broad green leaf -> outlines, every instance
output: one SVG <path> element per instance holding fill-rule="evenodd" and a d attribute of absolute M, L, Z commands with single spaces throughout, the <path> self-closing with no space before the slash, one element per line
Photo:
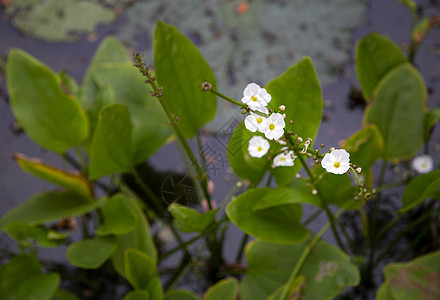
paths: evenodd
<path fill-rule="evenodd" d="M 43 226 L 33 226 L 23 222 L 17 221 L 12 221 L 7 224 L 6 229 L 7 234 L 14 239 L 20 242 L 19 243 L 28 247 L 32 245 L 35 240 L 39 246 L 44 247 L 56 247 L 65 242 L 65 238 L 69 233 L 65 234 L 61 234 L 52 230 L 48 229 Z"/>
<path fill-rule="evenodd" d="M 375 300 L 394 300 L 394 299 L 392 295 L 391 290 L 388 283 L 386 282 L 384 282 L 377 291 Z"/>
<path fill-rule="evenodd" d="M 395 299 L 404 300 L 415 299 L 434 300 L 440 298 L 440 250 L 417 258 L 407 263 L 398 263 L 390 264 L 384 268 L 385 278 L 385 282 L 388 283 L 390 293 Z"/>
<path fill-rule="evenodd" d="M 23 203 L 17 206 L 2 216 L 0 220 L 0 229 L 12 221 L 21 221 L 33 225 L 37 225 L 58 220 L 64 217 L 81 215 L 95 209 L 101 205 L 101 201 L 96 201 L 92 202 L 87 198 L 79 194 L 69 191 L 52 191 L 35 195 Z"/>
<path fill-rule="evenodd" d="M 410 158 L 417 153 L 423 141 L 427 94 L 424 82 L 418 71 L 407 62 L 393 69 L 380 81 L 375 90 L 369 106 L 366 111 L 365 118 L 365 124 L 371 123 L 376 125 L 384 140 L 384 158 L 393 162 Z M 412 124 L 403 130 L 402 129 L 402 124 Z"/>
<path fill-rule="evenodd" d="M 62 89 L 60 78 L 47 67 L 33 57 L 21 50 L 17 49 L 12 49 L 9 53 L 6 68 L 6 72 L 8 91 L 10 98 L 10 106 L 18 122 L 32 139 L 41 146 L 47 149 L 57 152 L 64 152 L 70 148 L 79 144 L 87 137 L 89 129 L 89 122 L 86 114 L 77 101 L 71 96 L 65 94 Z"/>
<path fill-rule="evenodd" d="M 268 154 L 260 158 L 251 157 L 248 152 L 249 141 L 253 135 L 249 130 L 248 131 L 242 121 L 235 129 L 228 143 L 227 154 L 229 163 L 238 177 L 249 180 L 256 185 L 261 181 L 267 169 L 270 165 L 268 158 Z"/>
<path fill-rule="evenodd" d="M 169 290 L 165 295 L 165 300 L 199 300 L 200 298 L 194 293 L 188 290 L 180 289 L 171 289 L 173 290 Z"/>
<path fill-rule="evenodd" d="M 102 208 L 102 212 L 104 223 L 97 228 L 96 234 L 101 236 L 110 235 L 112 234 L 117 235 L 126 234 L 133 230 L 136 226 L 137 221 L 134 213 L 128 204 L 126 204 L 126 198 L 121 195 L 115 195 L 107 200 Z"/>
<path fill-rule="evenodd" d="M 62 289 L 58 289 L 55 293 L 55 294 L 51 300 L 79 300 L 79 298 L 77 296 L 70 292 L 66 290 Z"/>
<path fill-rule="evenodd" d="M 35 256 L 27 255 L 21 255 L 12 258 L 9 262 L 1 266 L 0 267 L 0 294 L 2 298 L 6 300 L 21 299 L 50 299 L 55 292 L 59 285 L 60 281 L 59 275 L 55 273 L 45 274 L 42 273 L 39 263 Z"/>
<path fill-rule="evenodd" d="M 301 180 L 295 179 L 289 187 L 280 187 L 276 188 L 271 191 L 257 203 L 254 207 L 254 211 L 287 204 L 297 204 L 306 203 L 311 204 L 320 207 L 321 203 L 317 195 L 312 195 L 312 189 L 307 186 L 307 182 L 305 180 Z"/>
<path fill-rule="evenodd" d="M 207 81 L 211 83 L 214 87 L 216 82 L 213 72 L 196 47 L 188 38 L 183 35 L 174 27 L 163 22 L 159 21 L 156 25 L 154 36 L 154 64 L 158 80 L 158 85 L 163 87 L 163 96 L 161 100 L 167 105 L 171 112 L 179 118 L 178 124 L 183 133 L 186 137 L 191 138 L 197 133 L 200 127 L 209 121 L 215 116 L 216 110 L 216 96 L 208 92 L 202 92 L 200 86 L 202 82 Z"/>
<path fill-rule="evenodd" d="M 430 110 L 429 110 L 426 115 L 425 118 L 425 130 L 424 137 L 425 141 L 428 141 L 430 139 L 433 128 L 440 120 L 440 108 L 434 108 Z"/>
<path fill-rule="evenodd" d="M 90 179 L 95 180 L 100 178 L 105 175 L 113 174 L 119 172 L 133 172 L 134 164 L 131 140 L 132 128 L 131 126 L 130 115 L 126 106 L 122 104 L 114 104 L 105 107 L 101 111 L 98 118 L 98 123 L 93 136 L 90 153 L 89 175 Z"/>
<path fill-rule="evenodd" d="M 440 170 L 434 170 L 434 171 L 421 175 L 413 179 L 406 187 L 402 196 L 402 209 L 399 211 L 402 213 L 406 212 L 411 209 L 422 203 L 423 201 L 431 196 L 440 189 Z"/>
<path fill-rule="evenodd" d="M 177 229 L 183 232 L 201 232 L 207 228 L 211 224 L 215 221 L 215 215 L 218 210 L 212 210 L 202 214 L 196 210 L 176 203 L 174 203 L 168 207 L 169 212 L 171 213 L 174 218 L 174 223 Z"/>
<path fill-rule="evenodd" d="M 25 171 L 31 174 L 41 178 L 45 180 L 56 184 L 70 190 L 74 191 L 87 197 L 93 198 L 93 192 L 92 187 L 90 183 L 80 172 L 74 171 L 64 171 L 54 167 L 48 165 L 41 161 L 42 160 L 27 157 L 20 153 L 16 153 L 18 154 L 14 154 L 14 158 L 20 167 Z"/>
<path fill-rule="evenodd" d="M 108 236 L 106 237 L 97 237 L 90 239 L 85 239 L 74 243 L 69 246 L 66 252 L 66 256 L 68 261 L 73 265 L 81 268 L 88 269 L 97 269 L 112 255 L 116 248 L 116 240 L 114 236 Z"/>
<path fill-rule="evenodd" d="M 268 105 L 276 110 L 281 105 L 286 105 L 286 130 L 291 130 L 300 136 L 305 140 L 310 137 L 314 140 L 318 131 L 322 117 L 323 104 L 321 88 L 319 82 L 313 63 L 309 57 L 304 57 L 297 63 L 289 68 L 285 73 L 269 82 L 266 87 L 267 91 L 271 94 L 272 100 Z M 302 166 L 299 161 L 295 161 L 294 167 L 278 167 L 273 170 L 277 184 L 281 185 L 285 185 L 289 183 Z M 293 120 L 293 125 L 288 124 L 290 120 Z"/>
<path fill-rule="evenodd" d="M 147 290 L 151 297 L 151 299 L 163 300 L 164 296 L 163 293 L 163 289 L 160 280 L 158 276 L 152 278 L 148 285 Z"/>
<path fill-rule="evenodd" d="M 110 64 L 95 68 L 92 73 L 93 77 L 100 87 L 111 86 L 114 92 L 115 102 L 125 104 L 129 111 L 133 128 L 132 145 L 135 164 L 143 161 L 158 150 L 172 134 L 172 129 L 167 123 L 168 120 L 164 112 L 157 99 L 151 96 L 148 86 L 145 82 L 145 78 L 140 73 L 131 63 L 125 63 L 123 64 Z"/>
<path fill-rule="evenodd" d="M 231 221 L 239 228 L 246 233 L 259 239 L 265 241 L 282 244 L 296 244 L 305 240 L 309 233 L 307 229 L 300 224 L 302 209 L 300 204 L 290 204 L 273 207 L 261 210 L 254 210 L 255 206 L 263 199 L 270 196 L 272 192 L 270 188 L 258 188 L 249 190 L 231 201 L 227 207 L 226 212 Z"/>
<path fill-rule="evenodd" d="M 124 251 L 128 248 L 134 248 L 146 253 L 147 254 L 156 261 L 157 259 L 157 252 L 150 231 L 149 224 L 139 204 L 135 200 L 123 195 L 126 198 L 126 202 L 135 214 L 137 222 L 136 221 L 136 226 L 133 230 L 126 234 L 117 236 L 117 248 L 112 257 L 112 263 L 114 268 L 121 276 L 125 277 Z"/>
<path fill-rule="evenodd" d="M 137 249 L 131 248 L 126 249 L 124 254 L 125 274 L 128 281 L 134 289 L 147 289 L 150 282 L 154 277 L 157 277 L 156 266 L 155 260 L 154 260 L 147 254 Z"/>
<path fill-rule="evenodd" d="M 305 283 L 305 277 L 301 275 L 300 275 L 295 278 L 295 279 L 288 292 L 289 299 L 298 299 L 301 294 L 301 290 Z M 285 284 L 281 286 L 266 299 L 268 300 L 279 300 L 287 284 Z"/>
<path fill-rule="evenodd" d="M 294 267 L 304 248 L 304 244 L 296 245 L 280 245 L 259 241 L 255 241 L 247 245 L 245 253 L 248 264 L 248 270 L 240 285 L 240 295 L 243 300 L 254 300 L 265 299 L 280 287 L 286 283 Z M 304 286 L 301 291 L 300 299 L 332 299 L 338 295 L 349 286 L 354 286 L 358 284 L 360 279 L 359 272 L 356 266 L 351 263 L 348 256 L 337 248 L 324 242 L 318 242 L 310 253 L 305 262 L 298 275 L 305 277 Z"/>
<path fill-rule="evenodd" d="M 227 278 L 229 279 L 224 279 L 218 282 L 207 290 L 203 298 L 203 300 L 236 300 L 237 298 L 238 287 L 238 283 L 237 279 L 233 278 Z"/>
<path fill-rule="evenodd" d="M 381 79 L 393 68 L 407 61 L 404 55 L 397 45 L 387 38 L 376 33 L 372 33 L 357 42 L 355 53 L 356 69 L 357 77 L 359 81 L 364 99 L 369 102 L 372 96 L 373 91 Z"/>
<path fill-rule="evenodd" d="M 382 155 L 384 145 L 382 136 L 375 125 L 371 124 L 366 126 L 348 138 L 345 144 L 344 149 L 350 153 L 350 162 L 359 166 L 364 169 L 370 168 Z"/>
<path fill-rule="evenodd" d="M 134 290 L 136 291 L 131 291 L 124 296 L 123 300 L 150 300 L 150 296 L 148 292 L 143 290 Z"/>

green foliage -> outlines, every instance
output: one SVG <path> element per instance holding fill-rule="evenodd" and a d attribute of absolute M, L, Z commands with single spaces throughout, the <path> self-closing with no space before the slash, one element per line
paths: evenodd
<path fill-rule="evenodd" d="M 123 300 L 150 300 L 150 297 L 148 292 L 147 291 L 139 290 L 134 290 L 136 291 L 131 291 L 127 294 L 124 296 Z"/>
<path fill-rule="evenodd" d="M 426 104 L 427 94 L 425 85 L 421 76 L 417 70 L 409 64 L 405 63 L 400 65 L 389 72 L 384 76 L 378 84 L 373 94 L 372 100 L 365 114 L 365 122 L 376 125 L 384 140 L 384 153 L 383 158 L 394 162 L 401 160 L 408 159 L 417 153 L 423 141 L 424 127 L 424 121 L 426 110 Z M 402 124 L 412 124 L 404 130 L 402 130 Z"/>
<path fill-rule="evenodd" d="M 215 215 L 218 210 L 212 210 L 203 214 L 200 213 L 194 209 L 181 205 L 177 203 L 174 203 L 168 207 L 169 212 L 171 213 L 174 218 L 174 224 L 176 228 L 183 232 L 200 232 L 204 231 L 207 227 L 215 221 Z"/>
<path fill-rule="evenodd" d="M 9 52 L 6 70 L 8 92 L 10 97 L 10 106 L 15 116 L 19 123 L 30 137 L 41 146 L 47 149 L 57 152 L 64 152 L 70 148 L 79 144 L 87 137 L 89 129 L 89 123 L 86 114 L 79 104 L 77 100 L 70 95 L 64 93 L 60 82 L 60 78 L 47 67 L 33 57 L 21 50 L 14 49 Z"/>
<path fill-rule="evenodd" d="M 200 93 L 200 84 L 207 80 L 215 86 L 215 77 L 209 65 L 203 58 L 194 44 L 174 27 L 163 22 L 159 21 L 156 26 L 154 37 L 154 63 L 158 80 L 159 86 L 163 86 L 163 97 L 162 102 L 168 106 L 171 112 L 179 118 L 179 126 L 185 136 L 191 138 L 197 133 L 200 127 L 209 121 L 215 116 L 216 108 L 216 97 L 212 93 Z"/>
<path fill-rule="evenodd" d="M 304 244 L 294 245 L 279 245 L 260 241 L 256 241 L 248 245 L 246 251 L 246 258 L 249 266 L 245 276 L 242 281 L 240 288 L 240 294 L 243 300 L 254 300 L 265 299 L 274 292 L 287 281 L 290 273 L 304 248 Z M 347 255 L 337 248 L 328 244 L 320 241 L 313 249 L 301 269 L 299 274 L 305 277 L 299 293 L 302 299 L 331 299 L 350 286 L 355 286 L 359 283 L 360 277 L 356 266 L 351 263 Z"/>
<path fill-rule="evenodd" d="M 278 193 L 268 188 L 258 188 L 249 190 L 231 201 L 227 207 L 226 212 L 231 221 L 244 232 L 261 240 L 281 244 L 296 244 L 305 240 L 309 233 L 307 229 L 300 224 L 302 209 L 300 205 L 295 203 L 276 206 L 264 209 L 256 210 L 256 205 L 266 197 L 271 197 L 272 193 Z"/>
<path fill-rule="evenodd" d="M 373 165 L 382 155 L 384 144 L 383 139 L 380 133 L 375 125 L 369 124 L 357 132 L 352 135 L 346 142 L 344 147 L 350 154 L 350 161 L 357 165 L 362 166 L 362 168 L 367 169 L 373 166 Z"/>
<path fill-rule="evenodd" d="M 387 265 L 384 270 L 385 278 L 385 282 L 378 291 L 377 298 L 383 300 L 394 299 L 398 300 L 421 299 L 433 300 L 440 298 L 440 250 L 432 253 L 419 257 L 407 263 L 395 263 Z"/>
<path fill-rule="evenodd" d="M 311 204 L 316 206 L 320 206 L 320 201 L 317 195 L 313 195 L 311 189 L 307 186 L 307 182 L 300 179 L 296 179 L 291 182 L 289 187 L 279 187 L 272 190 L 268 193 L 253 207 L 254 211 L 262 210 L 273 207 L 290 204 L 297 204 L 306 203 Z"/>
<path fill-rule="evenodd" d="M 234 278 L 228 278 L 230 279 L 225 279 L 218 282 L 214 285 L 208 289 L 203 298 L 203 300 L 234 300 L 237 298 L 238 286 L 238 281 Z"/>
<path fill-rule="evenodd" d="M 139 250 L 129 248 L 125 250 L 124 256 L 125 274 L 127 279 L 132 286 L 136 289 L 142 290 L 146 289 L 152 280 L 157 277 L 156 266 L 154 259 L 153 259 L 145 253 Z"/>
<path fill-rule="evenodd" d="M 96 234 L 101 236 L 110 235 L 119 235 L 126 234 L 132 231 L 136 226 L 137 221 L 136 216 L 130 207 L 126 202 L 126 198 L 122 195 L 115 195 L 106 201 L 106 202 L 102 208 L 102 213 L 104 221 L 102 225 L 100 225 L 96 231 Z"/>
<path fill-rule="evenodd" d="M 55 221 L 67 216 L 75 216 L 83 214 L 95 209 L 101 205 L 101 201 L 93 201 L 79 194 L 69 191 L 53 191 L 39 194 L 32 197 L 25 202 L 17 206 L 1 217 L 0 222 L 0 229 L 5 227 L 10 221 L 21 221 L 33 225 L 43 224 L 48 222 Z"/>
<path fill-rule="evenodd" d="M 58 287 L 60 280 L 59 275 L 55 273 L 43 274 L 37 258 L 35 256 L 23 254 L 12 258 L 9 262 L 1 266 L 0 267 L 0 293 L 2 299 L 9 300 L 34 299 L 50 299 Z"/>
<path fill-rule="evenodd" d="M 17 221 L 12 221 L 7 224 L 6 229 L 7 234 L 12 238 L 18 241 L 22 245 L 28 247 L 32 246 L 35 241 L 39 246 L 44 247 L 56 247 L 60 245 L 65 242 L 65 237 L 70 233 L 64 234 L 60 233 L 56 231 L 48 229 L 43 226 L 33 226 L 23 222 Z"/>
<path fill-rule="evenodd" d="M 431 137 L 431 133 L 433 129 L 433 128 L 440 120 L 440 108 L 433 108 L 435 109 L 430 109 L 427 113 L 425 117 L 425 132 L 424 137 L 425 141 L 428 141 Z"/>
<path fill-rule="evenodd" d="M 272 100 L 269 106 L 276 110 L 280 105 L 286 105 L 286 127 L 293 131 L 305 140 L 310 137 L 314 140 L 318 131 L 321 122 L 322 116 L 323 105 L 321 89 L 315 69 L 311 60 L 309 57 L 304 57 L 297 63 L 289 68 L 285 73 L 269 82 L 266 87 L 267 91 L 272 96 Z M 302 166 L 298 161 L 293 167 L 276 168 L 272 171 L 278 185 L 285 185 L 289 183 Z M 293 120 L 293 125 L 289 126 L 288 121 Z"/>
<path fill-rule="evenodd" d="M 438 191 L 440 187 L 440 170 L 436 170 L 431 172 L 424 174 L 413 179 L 407 186 L 404 191 L 402 198 L 402 207 L 400 212 L 403 213 L 415 207 L 420 204 L 426 199 L 432 197 L 434 193 Z"/>
<path fill-rule="evenodd" d="M 165 295 L 165 300 L 199 300 L 199 298 L 197 295 L 190 291 L 183 289 L 171 289 L 173 290 L 169 290 Z"/>
<path fill-rule="evenodd" d="M 387 38 L 373 32 L 357 42 L 356 49 L 356 69 L 357 77 L 361 86 L 362 94 L 366 102 L 370 101 L 373 95 L 373 91 L 384 76 L 392 69 L 400 64 L 406 62 L 406 59 L 399 47 Z"/>
<path fill-rule="evenodd" d="M 79 267 L 86 269 L 97 269 L 112 255 L 116 248 L 116 241 L 115 237 L 111 236 L 105 237 L 97 237 L 90 239 L 85 239 L 74 243 L 69 246 L 66 253 L 67 260 L 73 265 Z"/>

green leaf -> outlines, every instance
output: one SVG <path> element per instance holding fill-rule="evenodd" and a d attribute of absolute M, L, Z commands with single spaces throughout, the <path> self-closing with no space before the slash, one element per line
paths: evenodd
<path fill-rule="evenodd" d="M 81 215 L 97 208 L 101 203 L 101 201 L 96 201 L 92 202 L 87 198 L 79 194 L 69 191 L 52 191 L 35 195 L 23 203 L 17 206 L 2 216 L 0 220 L 0 229 L 4 227 L 8 223 L 12 221 L 21 221 L 33 225 L 37 225 L 58 220 L 64 217 Z"/>
<path fill-rule="evenodd" d="M 105 175 L 113 174 L 119 172 L 129 172 L 133 171 L 134 165 L 131 138 L 132 130 L 129 112 L 126 106 L 122 104 L 115 104 L 104 107 L 101 111 L 98 118 L 98 123 L 93 136 L 90 153 L 89 177 L 93 180 L 98 179 Z"/>
<path fill-rule="evenodd" d="M 173 290 L 169 290 L 165 295 L 165 300 L 199 300 L 200 298 L 194 293 L 188 290 L 180 289 L 171 289 Z"/>
<path fill-rule="evenodd" d="M 57 152 L 64 152 L 70 148 L 79 144 L 87 137 L 89 129 L 89 123 L 85 112 L 74 97 L 65 94 L 62 89 L 60 78 L 47 67 L 33 57 L 21 50 L 17 49 L 12 49 L 9 53 L 6 68 L 6 72 L 8 91 L 10 98 L 10 106 L 18 122 L 32 139 L 41 146 L 47 149 Z"/>
<path fill-rule="evenodd" d="M 260 241 L 256 241 L 248 244 L 245 253 L 248 264 L 248 269 L 241 283 L 240 290 L 240 295 L 243 300 L 254 300 L 265 299 L 288 281 L 289 276 L 304 248 L 304 244 L 296 245 L 279 245 Z M 301 291 L 301 299 L 332 299 L 348 287 L 357 285 L 360 279 L 359 272 L 356 266 L 351 263 L 348 256 L 337 248 L 324 242 L 319 242 L 310 253 L 305 262 L 298 275 L 305 277 L 304 287 Z"/>
<path fill-rule="evenodd" d="M 29 173 L 45 180 L 56 184 L 70 190 L 74 191 L 87 197 L 93 198 L 93 192 L 92 187 L 90 183 L 80 172 L 64 171 L 54 167 L 47 165 L 40 160 L 34 158 L 30 158 L 20 153 L 14 154 L 14 158 L 20 167 L 25 171 Z"/>
<path fill-rule="evenodd" d="M 207 290 L 203 298 L 203 300 L 236 300 L 237 298 L 238 286 L 238 281 L 234 278 L 227 278 L 229 279 L 224 279 L 218 282 Z"/>
<path fill-rule="evenodd" d="M 394 300 L 393 296 L 392 295 L 391 290 L 388 283 L 386 282 L 381 285 L 376 294 L 376 300 Z"/>
<path fill-rule="evenodd" d="M 207 228 L 211 224 L 215 221 L 215 215 L 218 210 L 212 210 L 202 214 L 194 209 L 181 205 L 177 203 L 174 203 L 168 207 L 169 212 L 171 213 L 174 218 L 174 223 L 177 229 L 183 232 L 201 232 Z"/>
<path fill-rule="evenodd" d="M 90 239 L 85 239 L 70 245 L 69 246 L 66 253 L 67 260 L 73 265 L 81 268 L 88 269 L 97 269 L 112 255 L 116 248 L 116 240 L 114 236 L 109 236 L 105 237 L 97 237 Z"/>
<path fill-rule="evenodd" d="M 151 299 L 163 300 L 164 297 L 163 293 L 163 289 L 160 280 L 158 276 L 154 277 L 154 279 L 153 277 L 148 285 L 147 290 L 151 296 Z"/>
<path fill-rule="evenodd" d="M 140 73 L 131 63 L 126 63 L 122 64 L 110 64 L 95 68 L 92 74 L 99 87 L 111 86 L 115 94 L 115 101 L 126 105 L 130 113 L 133 130 L 132 141 L 133 154 L 135 163 L 140 163 L 157 151 L 172 134 L 172 129 L 167 123 L 168 120 L 164 112 L 157 99 L 151 96 L 150 92 L 143 76 Z"/>
<path fill-rule="evenodd" d="M 286 105 L 286 130 L 290 130 L 288 122 L 290 119 L 294 122 L 291 129 L 305 140 L 310 137 L 314 140 L 318 131 L 321 122 L 322 116 L 323 105 L 321 88 L 319 82 L 313 63 L 309 57 L 304 57 L 297 63 L 289 68 L 285 73 L 269 82 L 266 87 L 267 91 L 271 94 L 272 100 L 268 105 L 276 110 L 281 105 Z M 276 168 L 272 171 L 278 185 L 285 185 L 289 183 L 302 166 L 298 161 L 293 167 Z"/>
<path fill-rule="evenodd" d="M 290 299 L 298 299 L 301 294 L 301 290 L 304 285 L 305 281 L 305 277 L 301 275 L 295 277 L 294 281 L 290 288 L 288 292 L 289 298 Z M 268 300 L 279 300 L 287 284 L 284 284 L 281 286 L 272 293 L 267 299 Z"/>
<path fill-rule="evenodd" d="M 407 263 L 396 263 L 390 264 L 384 268 L 385 278 L 385 283 L 388 284 L 390 293 L 395 299 L 404 300 L 421 299 L 432 300 L 440 298 L 440 250 L 417 258 Z"/>
<path fill-rule="evenodd" d="M 397 45 L 387 38 L 375 33 L 371 33 L 357 42 L 355 56 L 357 77 L 361 86 L 361 90 L 365 101 L 369 102 L 372 96 L 373 91 L 381 79 L 393 68 L 407 61 L 404 55 Z"/>
<path fill-rule="evenodd" d="M 290 204 L 277 206 L 262 210 L 254 210 L 255 206 L 263 199 L 270 196 L 273 191 L 268 188 L 258 188 L 249 190 L 231 201 L 227 207 L 226 212 L 231 221 L 239 228 L 246 233 L 264 241 L 282 244 L 296 244 L 305 240 L 309 233 L 307 229 L 300 224 L 302 209 L 300 204 Z"/>
<path fill-rule="evenodd" d="M 391 71 L 382 79 L 375 90 L 370 104 L 366 111 L 365 118 L 365 123 L 371 123 L 376 125 L 384 140 L 384 158 L 394 162 L 405 159 L 409 159 L 417 153 L 423 141 L 425 112 L 427 95 L 424 82 L 418 71 L 408 63 L 404 63 L 397 67 Z M 403 130 L 402 129 L 402 124 L 412 124 Z"/>
<path fill-rule="evenodd" d="M 262 179 L 266 170 L 269 166 L 267 155 L 260 158 L 251 157 L 249 154 L 247 149 L 249 144 L 249 141 L 254 135 L 247 129 L 242 121 L 235 129 L 228 143 L 227 154 L 229 163 L 236 175 L 243 179 L 248 179 L 256 186 Z"/>
<path fill-rule="evenodd" d="M 0 294 L 4 300 L 23 299 L 50 299 L 55 292 L 59 285 L 60 281 L 59 275 L 55 273 L 45 274 L 42 273 L 39 263 L 35 256 L 27 255 L 21 255 L 12 258 L 9 262 L 1 266 L 0 267 Z"/>
<path fill-rule="evenodd" d="M 402 209 L 398 212 L 404 213 L 422 203 L 426 199 L 432 196 L 435 192 L 439 191 L 440 187 L 440 170 L 435 170 L 428 173 L 419 176 L 413 179 L 406 187 L 402 196 Z"/>
<path fill-rule="evenodd" d="M 431 137 L 431 133 L 433 129 L 433 128 L 440 120 L 440 108 L 433 108 L 428 111 L 425 117 L 425 130 L 424 137 L 425 141 L 428 141 Z"/>
<path fill-rule="evenodd" d="M 258 210 L 266 209 L 272 207 L 289 204 L 297 204 L 306 203 L 311 204 L 320 207 L 321 203 L 317 195 L 312 195 L 312 189 L 307 186 L 306 180 L 302 180 L 294 179 L 289 187 L 279 187 L 271 191 L 256 204 L 253 209 Z"/>
<path fill-rule="evenodd" d="M 213 118 L 216 112 L 216 96 L 208 92 L 202 92 L 200 86 L 202 82 L 208 81 L 215 87 L 215 78 L 213 72 L 196 47 L 188 38 L 183 35 L 174 27 L 163 22 L 159 21 L 156 25 L 154 36 L 154 64 L 156 71 L 159 86 L 163 86 L 163 96 L 161 101 L 167 105 L 172 113 L 179 117 L 179 126 L 182 132 L 186 137 L 191 138 L 197 133 L 199 128 Z"/>
<path fill-rule="evenodd" d="M 155 260 L 153 259 L 147 254 L 139 250 L 131 248 L 126 249 L 124 254 L 125 272 L 126 277 L 129 282 L 133 288 L 138 289 L 146 289 L 153 278 L 157 277 L 156 266 Z"/>
<path fill-rule="evenodd" d="M 96 234 L 101 236 L 110 235 L 112 234 L 117 235 L 126 234 L 133 230 L 136 226 L 137 221 L 134 213 L 128 204 L 126 204 L 126 198 L 121 195 L 115 195 L 107 200 L 102 208 L 102 212 L 104 223 L 97 228 Z"/>
<path fill-rule="evenodd" d="M 14 239 L 18 241 L 23 245 L 28 247 L 33 245 L 33 240 L 37 242 L 39 246 L 44 247 L 56 247 L 65 242 L 65 237 L 70 233 L 64 234 L 59 234 L 57 231 L 54 235 L 52 230 L 50 230 L 43 226 L 33 226 L 23 222 L 17 221 L 12 221 L 7 224 L 6 229 L 7 234 Z"/>
<path fill-rule="evenodd" d="M 112 262 L 115 269 L 121 276 L 125 277 L 124 251 L 128 248 L 134 248 L 146 253 L 147 254 L 156 261 L 157 259 L 157 254 L 154 242 L 150 232 L 149 224 L 139 204 L 135 200 L 123 195 L 120 195 L 125 197 L 126 199 L 125 203 L 129 205 L 136 217 L 136 226 L 133 230 L 126 234 L 117 236 L 117 248 L 112 257 Z"/>
<path fill-rule="evenodd" d="M 134 291 L 131 291 L 124 296 L 123 300 L 150 300 L 150 296 L 148 292 L 143 290 L 138 290 Z"/>
<path fill-rule="evenodd" d="M 55 293 L 55 294 L 51 300 L 79 300 L 79 298 L 77 296 L 70 292 L 66 290 L 62 289 L 58 289 Z"/>

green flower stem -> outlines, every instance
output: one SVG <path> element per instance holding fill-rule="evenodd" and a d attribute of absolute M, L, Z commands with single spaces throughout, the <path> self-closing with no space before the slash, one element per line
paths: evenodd
<path fill-rule="evenodd" d="M 381 191 L 389 189 L 403 185 L 405 185 L 405 182 L 403 181 L 397 181 L 399 182 L 394 182 L 382 185 L 375 188 L 376 190 L 376 192 L 383 192 Z"/>
<path fill-rule="evenodd" d="M 321 228 L 321 229 L 312 239 L 305 247 L 292 272 L 281 295 L 280 300 L 287 300 L 289 296 L 289 292 L 291 289 L 295 279 L 312 249 L 319 240 L 323 234 L 327 231 L 329 227 L 331 227 L 332 222 L 328 222 L 328 223 Z M 340 216 L 344 212 L 346 208 L 342 208 L 333 216 L 336 218 Z"/>
<path fill-rule="evenodd" d="M 245 247 L 249 238 L 249 235 L 245 233 L 244 233 L 239 249 L 239 250 L 236 257 L 235 261 L 236 263 L 240 263 L 241 259 L 242 259 Z"/>
<path fill-rule="evenodd" d="M 179 281 L 189 270 L 192 266 L 191 257 L 189 254 L 185 254 L 181 259 L 179 265 L 178 265 L 170 279 L 164 284 L 164 291 L 166 292 L 174 288 L 174 287 Z"/>
<path fill-rule="evenodd" d="M 202 143 L 201 139 L 200 132 L 197 132 L 196 137 L 197 142 L 197 146 L 200 150 L 201 161 L 203 170 L 206 174 L 207 172 L 207 166 L 206 161 L 205 152 L 202 146 L 203 146 Z"/>
<path fill-rule="evenodd" d="M 332 231 L 335 237 L 339 247 L 345 252 L 345 248 L 340 237 L 335 225 L 335 220 L 334 216 L 330 210 L 328 205 L 322 196 L 321 192 L 320 191 L 316 185 L 316 179 L 314 175 L 312 173 L 304 159 L 299 153 L 295 153 L 306 171 L 314 186 L 320 199 L 322 205 L 326 213 L 331 225 Z"/>
<path fill-rule="evenodd" d="M 324 210 L 325 209 L 320 208 L 316 210 L 309 218 L 304 221 L 302 225 L 305 226 L 306 226 L 316 219 Z"/>

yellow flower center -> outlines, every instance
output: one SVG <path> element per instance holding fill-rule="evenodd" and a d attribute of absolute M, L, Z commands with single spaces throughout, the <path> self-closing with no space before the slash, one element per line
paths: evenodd
<path fill-rule="evenodd" d="M 337 168 L 339 168 L 341 164 L 341 163 L 337 161 L 337 162 L 334 163 L 334 167 Z"/>
<path fill-rule="evenodd" d="M 251 96 L 251 100 L 255 102 L 258 100 L 257 97 L 253 96 Z"/>
<path fill-rule="evenodd" d="M 262 151 L 263 150 L 261 146 L 260 145 L 257 149 L 257 151 Z"/>
<path fill-rule="evenodd" d="M 270 124 L 269 127 L 270 130 L 274 130 L 275 129 L 275 125 L 274 124 Z"/>
<path fill-rule="evenodd" d="M 427 168 L 427 164 L 426 163 L 422 163 L 421 166 L 422 169 L 426 169 Z"/>
<path fill-rule="evenodd" d="M 262 118 L 263 117 L 257 117 L 256 121 L 257 119 L 257 123 L 261 123 L 263 121 Z"/>
<path fill-rule="evenodd" d="M 286 160 L 285 157 L 281 157 L 280 160 L 281 161 L 285 161 Z"/>

